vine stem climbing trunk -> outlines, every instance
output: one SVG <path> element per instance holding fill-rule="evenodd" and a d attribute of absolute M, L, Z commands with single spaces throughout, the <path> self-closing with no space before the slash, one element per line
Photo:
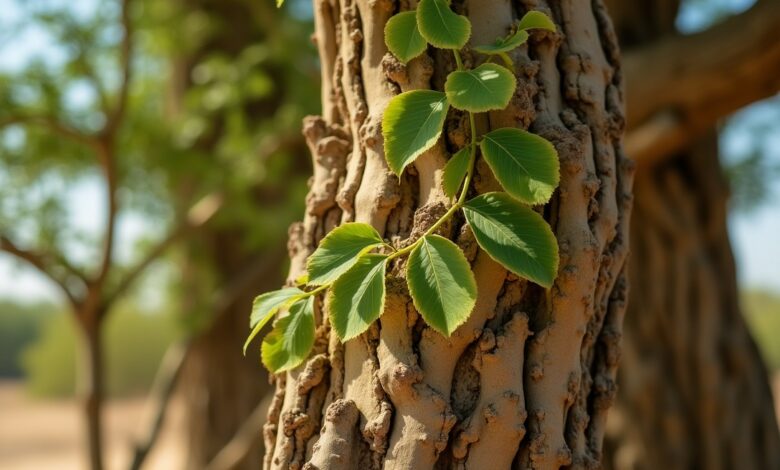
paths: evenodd
<path fill-rule="evenodd" d="M 507 34 L 512 23 L 530 8 L 545 11 L 556 21 L 558 33 L 534 32 L 528 45 L 510 53 L 519 86 L 507 110 L 477 115 L 477 134 L 502 126 L 529 129 L 554 143 L 561 160 L 561 186 L 549 205 L 537 209 L 550 221 L 559 242 L 561 260 L 557 279 L 550 292 L 510 274 L 478 248 L 469 227 L 456 217 L 443 231 L 459 245 L 472 265 L 478 288 L 477 304 L 468 320 L 447 339 L 425 326 L 415 310 L 405 286 L 403 263 L 390 267 L 384 315 L 364 335 L 340 345 L 319 305 L 317 336 L 313 354 L 299 369 L 275 376 L 276 390 L 264 430 L 266 450 L 265 469 L 334 469 L 531 468 L 535 469 L 598 468 L 601 456 L 606 414 L 615 393 L 615 377 L 627 289 L 626 264 L 633 164 L 622 152 L 623 112 L 619 52 L 609 19 L 600 1 L 473 0 L 453 7 L 469 17 L 473 25 L 471 44 L 488 43 Z M 385 22 L 395 13 L 410 6 L 391 0 L 315 0 L 316 39 L 322 65 L 323 115 L 306 118 L 303 130 L 313 157 L 314 170 L 304 218 L 290 229 L 291 282 L 304 272 L 305 260 L 328 230 L 348 221 L 371 223 L 393 246 L 406 246 L 432 225 L 451 203 L 441 189 L 442 168 L 451 154 L 466 143 L 470 133 L 467 115 L 452 110 L 446 122 L 444 137 L 399 179 L 385 165 L 380 122 L 387 103 L 398 92 L 416 89 L 442 89 L 445 76 L 456 67 L 452 55 L 444 51 L 429 52 L 403 66 L 386 51 L 383 34 Z M 499 188 L 487 165 L 479 159 L 470 192 L 481 193 Z M 472 66 L 479 58 L 466 51 L 462 60 Z"/>

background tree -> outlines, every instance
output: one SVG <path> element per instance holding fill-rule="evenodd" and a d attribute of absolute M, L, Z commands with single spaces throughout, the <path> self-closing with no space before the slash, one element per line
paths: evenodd
<path fill-rule="evenodd" d="M 241 357 L 240 343 L 246 332 L 248 307 L 256 288 L 279 283 L 284 259 L 276 249 L 302 199 L 305 167 L 293 159 L 303 145 L 297 126 L 315 91 L 308 86 L 314 55 L 296 21 L 273 19 L 273 5 L 255 5 L 251 2 L 150 2 L 140 0 L 102 3 L 94 11 L 27 5 L 28 24 L 40 24 L 51 30 L 66 59 L 62 62 L 32 63 L 17 73 L 5 75 L 0 89 L 5 103 L 0 118 L 3 129 L 3 250 L 36 266 L 60 285 L 80 319 L 85 318 L 92 361 L 88 406 L 93 468 L 101 465 L 102 354 L 100 324 L 113 303 L 186 238 L 185 249 L 175 253 L 181 263 L 181 316 L 187 339 L 171 348 L 154 392 L 158 413 L 136 450 L 133 467 L 141 466 L 162 426 L 167 403 L 181 375 L 186 377 L 192 445 L 192 467 L 205 467 L 233 436 L 243 420 L 261 400 L 265 375 L 255 362 Z M 94 151 L 111 171 L 103 170 L 108 215 L 104 230 L 106 235 L 100 270 L 108 263 L 106 275 L 92 276 L 90 264 L 96 235 L 71 226 L 70 208 L 62 198 L 66 185 L 92 176 L 94 164 L 84 156 Z M 170 222 L 138 259 L 127 263 L 116 254 L 116 226 L 126 217 L 138 214 Z M 295 58 L 284 54 L 284 48 L 296 44 L 300 52 Z M 160 86 L 168 70 L 172 71 L 170 87 Z M 199 230 L 217 213 L 206 231 Z M 117 25 L 124 34 L 116 41 Z"/>
<path fill-rule="evenodd" d="M 263 452 L 260 440 L 246 438 L 241 430 L 251 428 L 246 419 L 258 427 L 264 413 L 258 406 L 269 390 L 266 375 L 255 358 L 243 358 L 240 345 L 247 332 L 248 315 L 252 301 L 257 292 L 280 284 L 285 259 L 281 249 L 287 228 L 302 205 L 305 180 L 310 168 L 300 133 L 300 118 L 316 104 L 317 90 L 311 84 L 316 78 L 315 56 L 302 22 L 277 12 L 273 3 L 247 0 L 183 0 L 159 18 L 159 27 L 175 47 L 171 52 L 171 83 L 169 95 L 172 117 L 185 129 L 194 126 L 198 131 L 188 137 L 184 147 L 196 156 L 200 171 L 179 177 L 173 190 L 178 206 L 185 206 L 193 191 L 202 191 L 203 183 L 222 189 L 226 202 L 218 223 L 188 239 L 182 264 L 185 274 L 180 287 L 189 294 L 185 308 L 197 312 L 204 324 L 195 328 L 203 332 L 192 340 L 186 355 L 181 389 L 187 405 L 190 468 L 256 468 Z M 177 44 L 181 37 L 193 38 L 185 44 Z M 236 437 L 240 442 L 225 447 Z M 169 29 L 179 21 L 182 27 Z"/>
<path fill-rule="evenodd" d="M 73 48 L 59 70 L 46 69 L 42 64 L 33 64 L 19 77 L 4 77 L 0 93 L 2 103 L 1 128 L 15 130 L 23 143 L 19 145 L 12 139 L 3 139 L 3 154 L 5 175 L 3 224 L 0 233 L 0 249 L 34 267 L 58 286 L 69 304 L 83 335 L 84 362 L 83 391 L 90 465 L 97 470 L 103 466 L 101 405 L 104 398 L 103 351 L 101 340 L 101 328 L 116 299 L 123 295 L 159 252 L 187 227 L 204 224 L 214 212 L 208 207 L 202 207 L 181 219 L 180 226 L 164 237 L 157 248 L 152 248 L 138 264 L 125 268 L 117 263 L 115 251 L 118 219 L 121 210 L 120 191 L 124 188 L 137 188 L 126 174 L 131 173 L 118 156 L 123 152 L 132 153 L 132 149 L 123 147 L 126 135 L 133 68 L 133 25 L 128 1 L 122 1 L 117 12 L 104 9 L 96 14 L 92 23 L 80 24 L 68 15 L 42 14 L 39 20 L 52 26 L 58 38 Z M 75 173 L 97 170 L 104 186 L 103 238 L 88 249 L 87 261 L 78 260 L 67 247 L 68 238 L 84 237 L 64 224 L 65 211 L 52 186 L 68 183 Z M 97 41 L 103 22 L 113 14 L 117 16 L 121 34 L 117 43 Z M 94 94 L 83 106 L 74 105 L 68 94 L 84 81 Z M 117 75 L 112 82 L 99 69 L 99 60 L 118 60 Z M 38 192 L 31 188 L 24 192 L 18 192 L 20 187 L 49 180 L 56 182 Z M 59 163 L 63 169 L 52 168 L 51 161 Z"/>
<path fill-rule="evenodd" d="M 624 51 L 627 83 L 628 121 L 627 151 L 638 163 L 631 237 L 631 282 L 618 399 L 613 422 L 611 466 L 621 469 L 690 468 L 775 468 L 780 466 L 780 440 L 766 368 L 744 322 L 739 303 L 734 263 L 726 226 L 729 191 L 719 159 L 716 124 L 741 107 L 780 91 L 780 43 L 776 40 L 780 19 L 780 2 L 760 1 L 747 11 L 693 35 L 681 35 L 675 27 L 680 1 L 654 0 L 637 2 L 608 2 Z"/>

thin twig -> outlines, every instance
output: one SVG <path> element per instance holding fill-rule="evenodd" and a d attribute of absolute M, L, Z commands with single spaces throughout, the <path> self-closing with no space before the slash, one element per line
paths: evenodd
<path fill-rule="evenodd" d="M 92 135 L 78 130 L 60 121 L 53 116 L 47 115 L 35 115 L 21 114 L 8 116 L 0 119 L 0 128 L 4 128 L 13 125 L 32 125 L 44 128 L 55 134 L 77 143 L 88 147 L 96 151 L 98 145 L 98 141 L 96 137 Z"/>
<path fill-rule="evenodd" d="M 132 75 L 132 51 L 133 31 L 130 10 L 130 6 L 131 0 L 123 0 L 121 14 L 121 27 L 123 31 L 123 37 L 119 47 L 120 51 L 121 82 L 119 86 L 118 95 L 116 106 L 109 115 L 106 125 L 105 132 L 109 134 L 113 134 L 121 124 L 125 116 L 128 101 L 130 84 Z"/>
<path fill-rule="evenodd" d="M 152 263 L 158 259 L 178 240 L 190 231 L 201 227 L 214 217 L 223 206 L 223 197 L 217 193 L 213 193 L 204 197 L 190 209 L 184 219 L 151 249 L 147 252 L 146 256 L 125 274 L 114 289 L 104 296 L 104 301 L 110 303 L 129 289 L 132 285 L 146 270 Z"/>
<path fill-rule="evenodd" d="M 139 470 L 156 442 L 162 429 L 169 406 L 169 404 L 187 357 L 190 350 L 190 342 L 182 341 L 171 345 L 166 352 L 161 365 L 157 373 L 150 394 L 148 409 L 148 431 L 145 438 L 134 445 L 133 458 L 129 467 L 130 470 Z"/>
<path fill-rule="evenodd" d="M 36 268 L 39 272 L 52 281 L 60 288 L 69 300 L 72 306 L 77 307 L 79 302 L 76 296 L 67 285 L 66 281 L 55 274 L 51 264 L 48 260 L 48 255 L 21 248 L 3 234 L 0 238 L 0 250 L 28 263 L 30 265 Z M 79 276 L 79 272 L 70 271 L 67 264 L 60 264 L 64 269 L 74 276 Z"/>

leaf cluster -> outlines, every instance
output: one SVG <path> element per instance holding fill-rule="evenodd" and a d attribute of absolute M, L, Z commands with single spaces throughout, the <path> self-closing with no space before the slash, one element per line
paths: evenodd
<path fill-rule="evenodd" d="M 488 59 L 472 69 L 465 68 L 459 54 L 470 38 L 471 24 L 467 18 L 454 12 L 446 0 L 421 0 L 416 10 L 397 13 L 386 24 L 385 41 L 390 51 L 404 63 L 422 54 L 430 46 L 452 50 L 459 68 L 447 76 L 443 91 L 415 90 L 396 95 L 388 104 L 382 122 L 386 161 L 396 176 L 438 142 L 450 107 L 468 113 L 472 140 L 452 156 L 444 168 L 443 191 L 454 200 L 452 206 L 421 237 L 397 251 L 369 224 L 347 223 L 329 233 L 308 260 L 307 273 L 300 281 L 300 285 L 261 295 L 255 301 L 250 323 L 251 332 L 244 349 L 277 312 L 283 313 L 261 345 L 263 363 L 274 373 L 294 368 L 306 358 L 314 341 L 314 296 L 327 290 L 325 306 L 332 328 L 343 342 L 364 333 L 383 312 L 385 299 L 385 276 L 391 261 L 407 256 L 406 278 L 412 301 L 426 323 L 441 335 L 450 336 L 470 316 L 477 299 L 477 284 L 467 258 L 456 244 L 434 232 L 457 212 L 461 210 L 481 249 L 508 270 L 546 288 L 552 287 L 558 268 L 558 244 L 548 223 L 531 206 L 548 203 L 559 182 L 559 163 L 555 147 L 542 137 L 516 128 L 498 128 L 477 138 L 474 114 L 505 109 L 516 91 L 515 74 L 508 68 L 490 61 L 497 56 L 512 66 L 506 53 L 526 42 L 529 29 L 540 28 L 555 31 L 555 25 L 543 12 L 531 11 L 520 20 L 513 33 L 490 44 L 471 48 Z M 478 152 L 491 169 L 504 191 L 483 194 L 466 200 Z"/>

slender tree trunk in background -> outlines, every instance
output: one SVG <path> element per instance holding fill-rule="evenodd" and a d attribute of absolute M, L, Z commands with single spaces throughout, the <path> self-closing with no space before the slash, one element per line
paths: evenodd
<path fill-rule="evenodd" d="M 633 164 L 622 154 L 623 115 L 618 50 L 608 16 L 600 1 L 533 1 L 473 0 L 462 9 L 473 22 L 472 43 L 491 43 L 530 7 L 550 13 L 563 34 L 534 33 L 529 46 L 512 53 L 519 88 L 508 110 L 480 116 L 479 131 L 508 126 L 528 128 L 554 142 L 561 159 L 561 190 L 543 212 L 556 232 L 561 250 L 559 276 L 548 297 L 543 289 L 510 275 L 477 247 L 469 230 L 457 219 L 447 233 L 463 248 L 473 267 L 478 285 L 478 302 L 469 320 L 447 340 L 423 326 L 405 289 L 403 265 L 391 268 L 386 305 L 382 319 L 364 335 L 341 345 L 325 322 L 318 327 L 314 353 L 300 369 L 276 377 L 276 392 L 264 430 L 266 445 L 265 469 L 327 469 L 536 468 L 598 468 L 607 412 L 615 393 L 615 376 L 627 289 L 626 259 Z M 448 202 L 440 190 L 441 171 L 449 149 L 463 145 L 468 132 L 464 117 L 451 112 L 444 141 L 419 158 L 400 181 L 385 167 L 380 121 L 388 100 L 399 91 L 417 88 L 441 89 L 447 72 L 455 68 L 451 54 L 440 50 L 402 65 L 387 54 L 383 38 L 384 23 L 400 6 L 392 0 L 315 0 L 316 37 L 323 67 L 323 117 L 309 117 L 303 125 L 315 166 L 304 220 L 290 231 L 291 280 L 302 273 L 305 259 L 325 233 L 341 223 L 351 220 L 370 223 L 395 244 L 420 235 L 444 210 Z M 479 162 L 473 191 L 484 192 L 497 187 L 486 165 Z"/>
<path fill-rule="evenodd" d="M 619 375 L 620 393 L 610 418 L 607 466 L 618 470 L 759 469 L 780 468 L 780 442 L 767 372 L 741 315 L 734 265 L 726 224 L 728 189 L 719 164 L 716 132 L 714 128 L 694 145 L 659 164 L 646 166 L 640 163 L 635 184 L 635 206 L 631 230 L 631 291 L 625 328 L 624 354 Z M 679 0 L 648 0 L 629 2 L 608 1 L 624 49 L 643 45 L 673 31 Z"/>
<path fill-rule="evenodd" d="M 100 330 L 100 320 L 96 318 L 92 320 L 86 317 L 80 324 L 83 351 L 82 356 L 83 363 L 81 370 L 80 392 L 83 401 L 88 451 L 90 469 L 99 470 L 103 469 L 103 432 L 102 407 L 104 400 L 103 354 Z"/>

